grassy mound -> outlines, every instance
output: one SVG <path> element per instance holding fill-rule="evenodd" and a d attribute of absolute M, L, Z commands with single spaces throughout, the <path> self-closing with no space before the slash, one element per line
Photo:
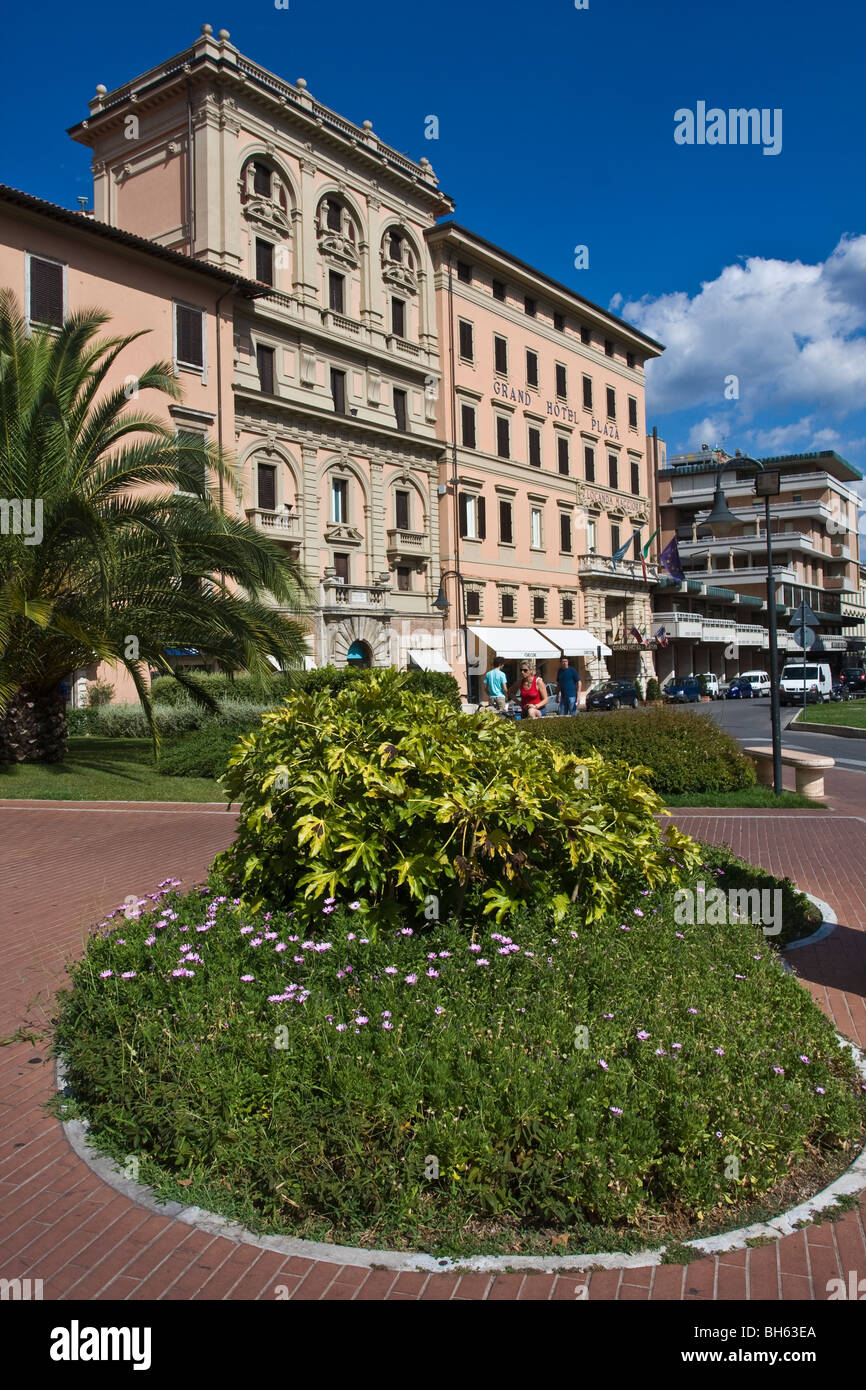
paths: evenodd
<path fill-rule="evenodd" d="M 92 1139 L 120 1159 L 139 1158 L 141 1179 L 165 1194 L 238 1218 L 259 1229 L 364 1245 L 427 1249 L 440 1254 L 570 1252 L 633 1247 L 727 1229 L 815 1190 L 846 1165 L 862 1133 L 864 1094 L 849 1055 L 839 1047 L 830 1024 L 754 925 L 677 925 L 672 889 L 646 891 L 616 917 L 590 923 L 577 908 L 554 927 L 549 914 L 529 910 L 499 929 L 487 918 L 471 934 L 446 922 L 369 934 L 358 904 L 325 903 L 321 920 L 326 936 L 296 930 L 291 914 L 250 915 L 211 888 L 181 896 L 165 884 L 135 919 L 112 913 L 71 970 L 72 988 L 61 1000 L 56 1043 L 67 1059 L 74 1104 L 90 1119 Z M 725 885 L 725 871 L 707 860 L 695 875 Z"/>

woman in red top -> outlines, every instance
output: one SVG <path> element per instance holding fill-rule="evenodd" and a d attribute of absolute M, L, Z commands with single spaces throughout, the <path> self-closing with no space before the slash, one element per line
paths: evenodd
<path fill-rule="evenodd" d="M 542 679 L 525 664 L 521 669 L 521 676 L 520 697 L 523 717 L 539 718 L 548 701 L 548 693 Z"/>

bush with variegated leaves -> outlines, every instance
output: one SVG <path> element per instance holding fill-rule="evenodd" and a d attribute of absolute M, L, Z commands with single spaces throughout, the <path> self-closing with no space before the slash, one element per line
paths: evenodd
<path fill-rule="evenodd" d="M 484 710 L 470 716 L 435 698 L 412 691 L 405 675 L 387 670 L 364 682 L 352 683 L 337 694 L 298 694 L 264 717 L 259 729 L 240 740 L 223 781 L 241 808 L 237 838 L 217 863 L 235 893 L 253 908 L 289 908 L 318 922 L 326 899 L 358 899 L 376 931 L 381 922 L 494 913 L 496 920 L 530 905 L 549 905 L 560 915 L 573 900 L 588 921 L 603 916 L 641 888 L 669 882 L 695 859 L 691 841 L 673 828 L 663 831 L 655 815 L 663 805 L 636 768 L 610 764 L 596 754 L 579 757 L 549 741 L 521 739 L 513 725 Z"/>

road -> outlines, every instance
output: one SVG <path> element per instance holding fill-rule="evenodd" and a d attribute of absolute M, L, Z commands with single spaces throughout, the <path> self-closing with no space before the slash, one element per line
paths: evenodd
<path fill-rule="evenodd" d="M 720 700 L 707 705 L 686 705 L 689 710 L 711 718 L 721 727 L 742 743 L 769 745 L 771 737 L 770 700 L 763 698 L 743 701 Z M 816 752 L 833 757 L 837 766 L 855 772 L 866 773 L 866 741 L 825 734 L 817 734 L 789 731 L 787 727 L 797 713 L 797 708 L 785 707 L 781 710 L 783 729 L 782 747 L 794 750 Z"/>

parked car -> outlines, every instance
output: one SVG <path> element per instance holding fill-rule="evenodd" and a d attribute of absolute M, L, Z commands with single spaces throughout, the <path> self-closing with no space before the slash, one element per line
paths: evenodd
<path fill-rule="evenodd" d="M 701 693 L 699 680 L 695 677 L 687 677 L 679 680 L 675 680 L 667 685 L 665 691 L 666 699 L 671 702 L 685 703 L 690 702 L 699 702 Z"/>
<path fill-rule="evenodd" d="M 806 703 L 829 702 L 832 689 L 832 680 L 829 663 L 805 663 L 801 661 L 786 664 L 783 669 L 779 684 L 779 698 L 782 705 L 803 703 L 805 685 Z"/>
<path fill-rule="evenodd" d="M 862 667 L 844 667 L 840 672 L 840 679 L 854 697 L 861 697 L 866 696 L 866 670 Z"/>
<path fill-rule="evenodd" d="M 757 698 L 757 691 L 753 686 L 751 679 L 746 676 L 738 676 L 731 679 L 726 690 L 725 695 L 725 699 L 753 698 Z"/>
<path fill-rule="evenodd" d="M 618 709 L 625 706 L 637 709 L 639 704 L 639 700 L 636 688 L 632 682 L 619 680 L 607 680 L 592 689 L 586 698 L 586 710 L 601 710 Z"/>
<path fill-rule="evenodd" d="M 769 697 L 771 692 L 771 683 L 769 673 L 765 670 L 749 670 L 738 675 L 737 680 L 748 680 L 752 687 L 753 696 Z"/>

